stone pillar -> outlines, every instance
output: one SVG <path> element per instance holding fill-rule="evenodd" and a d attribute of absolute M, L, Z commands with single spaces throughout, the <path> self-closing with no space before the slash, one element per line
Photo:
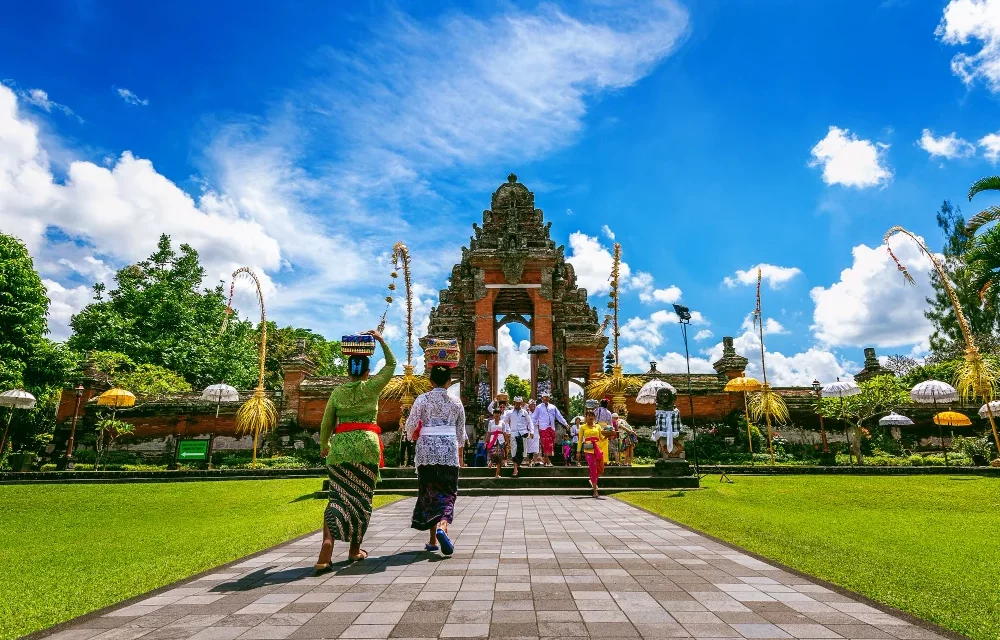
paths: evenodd
<path fill-rule="evenodd" d="M 317 366 L 306 354 L 306 340 L 298 339 L 296 343 L 296 354 L 282 361 L 283 376 L 283 394 L 285 401 L 284 407 L 281 412 L 281 420 L 295 419 L 298 423 L 300 419 L 299 411 L 300 405 L 300 386 L 303 380 L 315 373 Z"/>
<path fill-rule="evenodd" d="M 748 359 L 738 354 L 735 349 L 732 337 L 723 337 L 723 353 L 721 358 L 713 364 L 713 367 L 722 379 L 725 381 L 742 376 L 748 363 Z"/>
<path fill-rule="evenodd" d="M 855 381 L 859 383 L 881 375 L 896 375 L 891 371 L 884 368 L 879 362 L 874 348 L 864 348 L 865 361 L 865 365 L 862 371 L 854 375 Z"/>

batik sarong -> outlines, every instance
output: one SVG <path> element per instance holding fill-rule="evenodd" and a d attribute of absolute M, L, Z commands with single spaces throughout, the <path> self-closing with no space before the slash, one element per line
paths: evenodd
<path fill-rule="evenodd" d="M 488 445 L 489 459 L 490 463 L 497 465 L 502 464 L 506 458 L 506 443 L 500 432 L 493 432 L 491 435 L 491 439 Z"/>
<path fill-rule="evenodd" d="M 554 449 L 556 434 L 555 429 L 548 428 L 540 431 L 541 449 L 542 455 L 548 457 L 554 455 Z"/>
<path fill-rule="evenodd" d="M 450 465 L 423 465 L 417 468 L 418 480 L 418 494 L 411 520 L 411 528 L 425 531 L 430 529 L 442 520 L 450 524 L 453 520 L 455 503 L 457 498 L 458 488 L 459 467 Z"/>
<path fill-rule="evenodd" d="M 373 497 L 379 470 L 378 464 L 358 464 L 345 462 L 328 466 L 330 484 L 329 501 L 324 514 L 324 521 L 334 539 L 350 543 L 360 543 L 363 539 L 370 522 Z"/>

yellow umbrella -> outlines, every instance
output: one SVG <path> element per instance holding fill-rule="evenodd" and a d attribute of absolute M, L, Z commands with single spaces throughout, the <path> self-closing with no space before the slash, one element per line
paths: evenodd
<path fill-rule="evenodd" d="M 934 423 L 938 425 L 957 426 L 971 426 L 971 421 L 966 415 L 952 411 L 946 411 L 936 414 L 933 418 Z"/>
<path fill-rule="evenodd" d="M 113 388 L 99 395 L 97 403 L 101 406 L 110 406 L 115 408 L 124 407 L 132 407 L 135 403 L 135 395 L 125 389 L 117 388 Z"/>
<path fill-rule="evenodd" d="M 752 447 L 751 422 L 748 409 L 747 398 L 747 393 L 761 390 L 761 385 L 759 381 L 751 377 L 741 376 L 730 380 L 725 384 L 724 391 L 731 392 L 742 392 L 744 396 L 745 412 L 747 427 L 748 440 L 751 456 L 751 465 L 753 465 L 753 451 Z"/>

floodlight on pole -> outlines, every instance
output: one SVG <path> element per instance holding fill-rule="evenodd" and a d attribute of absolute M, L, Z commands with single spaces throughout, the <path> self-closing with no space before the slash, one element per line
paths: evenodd
<path fill-rule="evenodd" d="M 694 408 L 690 365 L 690 361 L 687 331 L 687 327 L 691 320 L 692 315 L 688 307 L 682 305 L 674 304 L 673 307 L 679 319 L 682 329 L 685 347 L 685 355 L 687 367 L 687 377 L 689 401 L 694 452 L 695 475 L 699 475 L 697 436 L 696 426 L 694 416 Z"/>

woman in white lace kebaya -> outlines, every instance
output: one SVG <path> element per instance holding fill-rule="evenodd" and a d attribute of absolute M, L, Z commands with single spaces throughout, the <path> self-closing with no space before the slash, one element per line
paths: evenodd
<path fill-rule="evenodd" d="M 459 400 L 448 395 L 447 388 L 450 382 L 450 368 L 447 363 L 459 361 L 456 341 L 431 340 L 424 358 L 429 368 L 429 375 L 433 388 L 416 399 L 406 422 L 407 433 L 416 441 L 415 464 L 418 476 L 418 495 L 411 521 L 411 528 L 430 531 L 429 541 L 425 547 L 428 552 L 440 550 L 446 555 L 451 555 L 455 547 L 447 534 L 448 525 L 453 521 L 461 454 L 467 439 L 464 408 Z M 445 343 L 454 350 L 454 354 L 445 353 L 442 347 L 431 353 L 433 346 Z"/>

